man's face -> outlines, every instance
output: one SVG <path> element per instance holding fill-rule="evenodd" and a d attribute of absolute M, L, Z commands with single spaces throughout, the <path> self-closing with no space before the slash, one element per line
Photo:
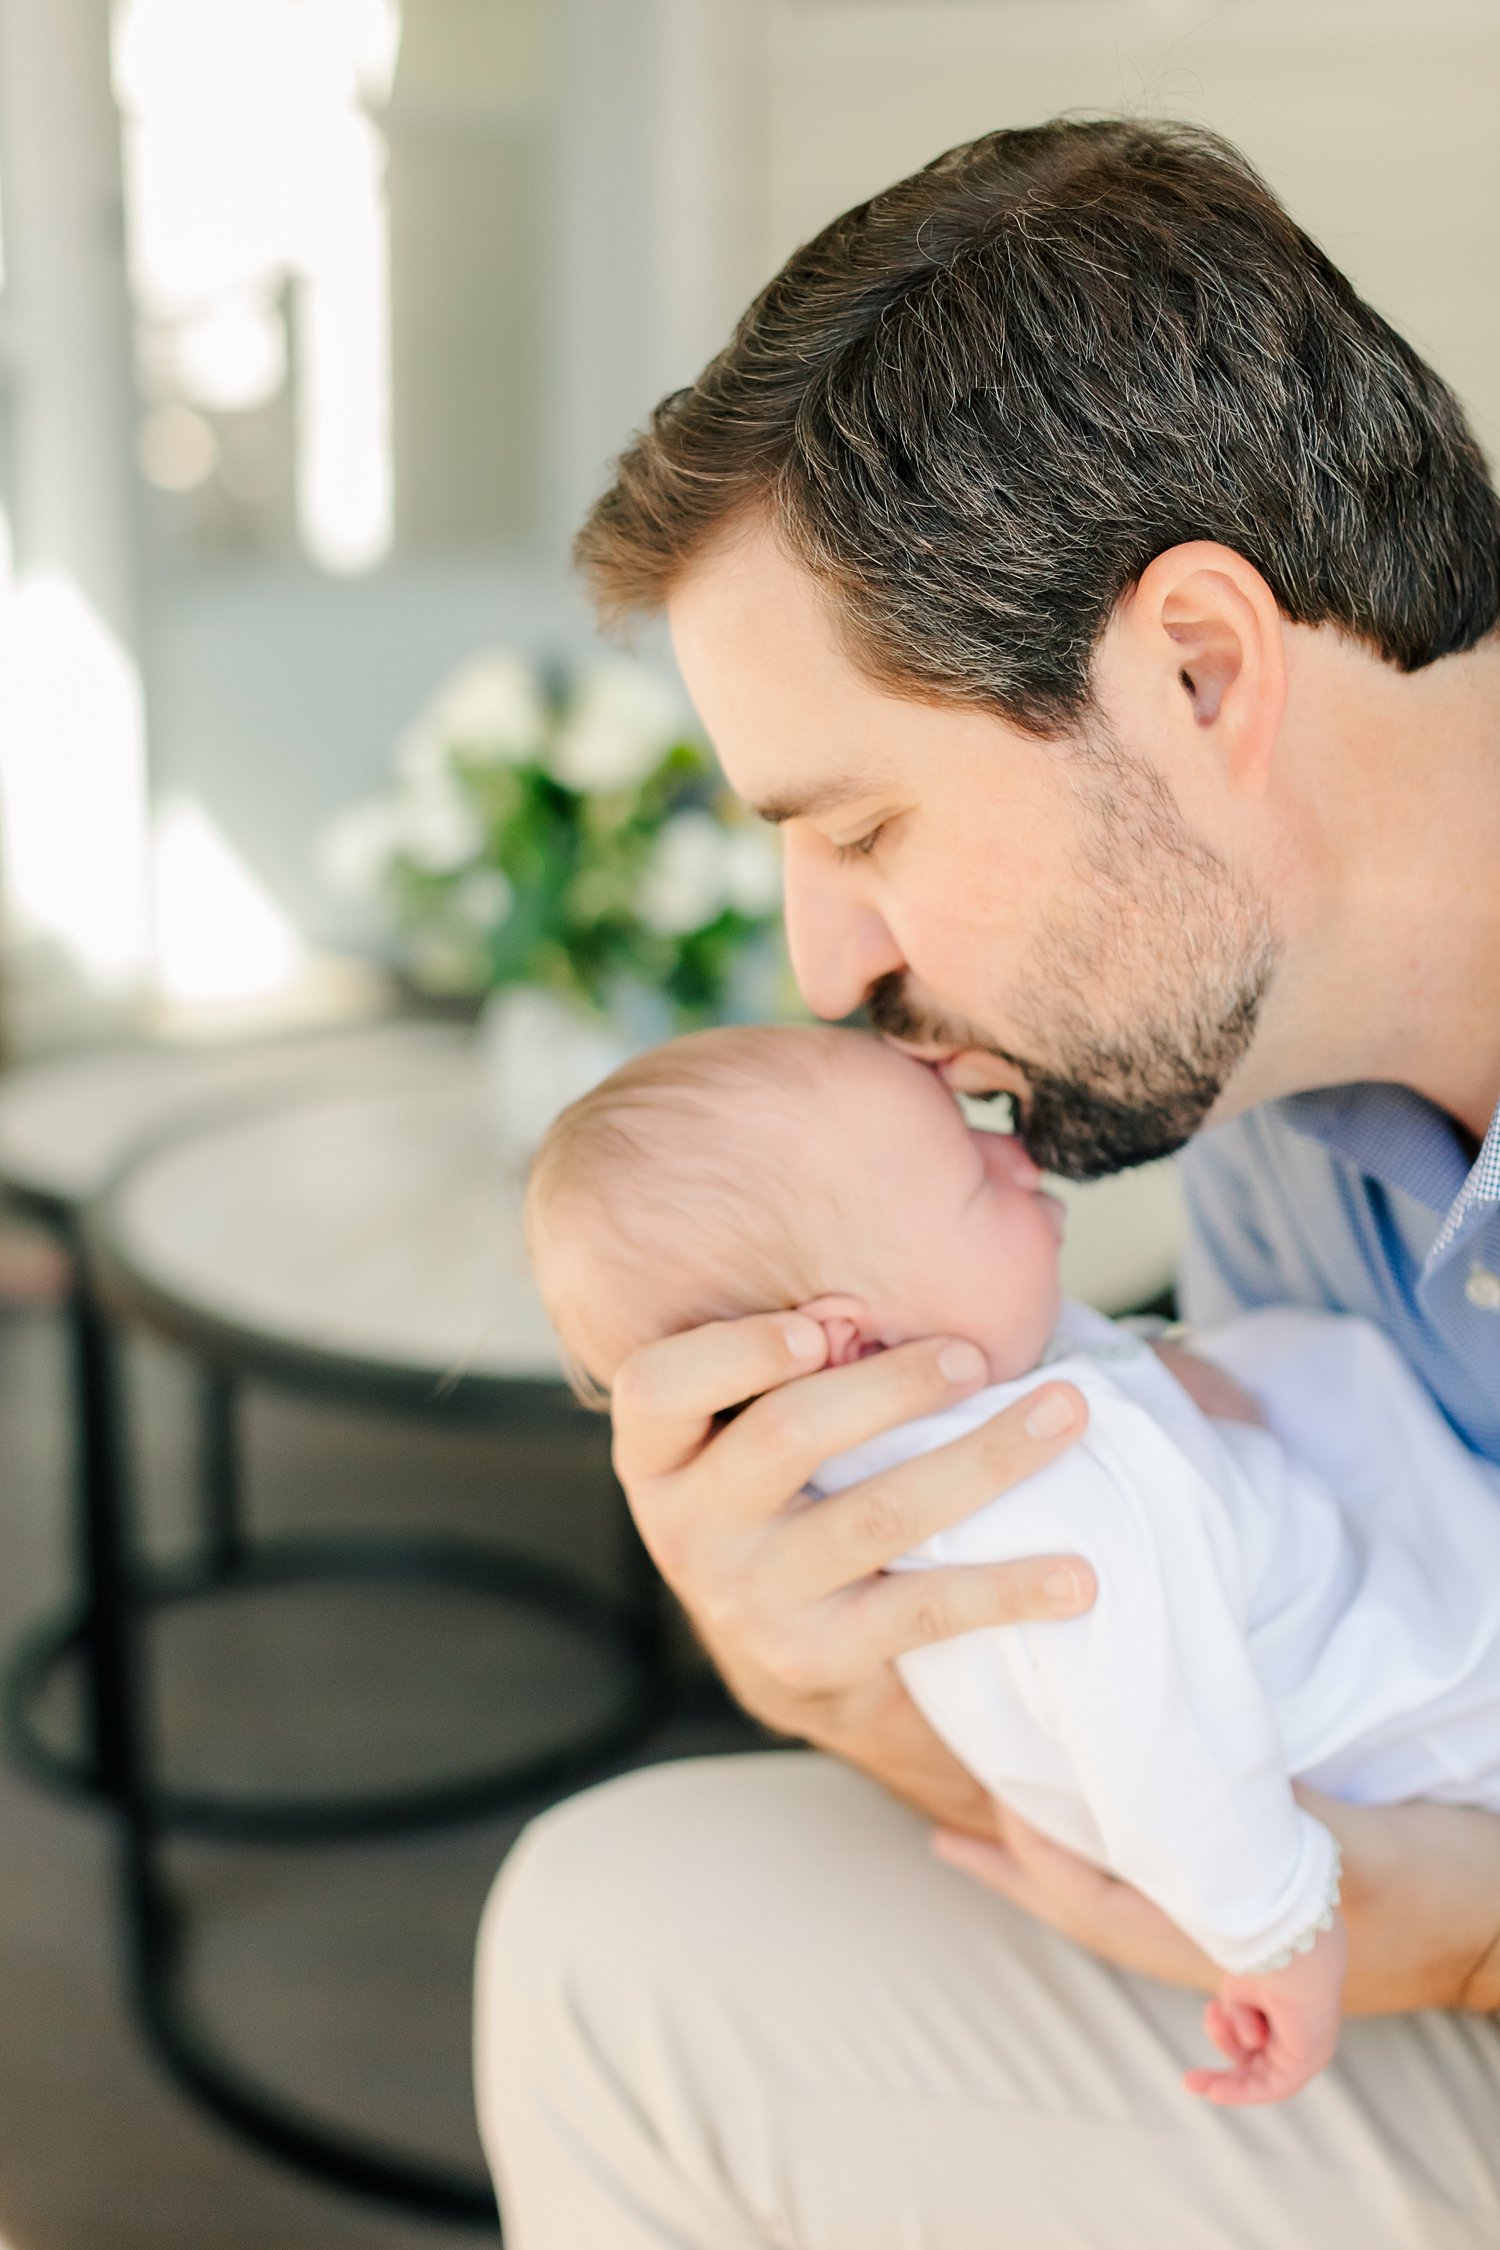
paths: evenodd
<path fill-rule="evenodd" d="M 1268 910 L 1219 855 L 1190 834 L 1156 767 L 1097 723 L 1074 741 L 1039 741 L 987 712 L 913 702 L 870 684 L 842 650 L 822 591 L 761 529 L 715 551 L 683 582 L 669 605 L 679 663 L 732 787 L 784 829 L 788 942 L 798 982 L 815 1013 L 837 1021 L 867 1002 L 876 1028 L 939 1067 L 957 1091 L 1015 1094 L 1021 1133 L 1035 1161 L 1068 1177 L 1088 1177 L 1169 1153 L 1198 1128 L 1248 1047 L 1277 956 Z"/>

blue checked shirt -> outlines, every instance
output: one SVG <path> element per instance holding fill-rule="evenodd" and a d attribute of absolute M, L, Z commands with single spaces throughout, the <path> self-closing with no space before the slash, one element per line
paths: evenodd
<path fill-rule="evenodd" d="M 1207 1328 L 1245 1309 L 1285 1303 L 1361 1314 L 1385 1328 L 1426 1384 L 1454 1428 L 1474 1450 L 1500 1463 L 1500 1111 L 1475 1158 L 1449 1117 L 1406 1088 L 1359 1084 L 1284 1098 L 1198 1136 L 1178 1160 L 1189 1218 L 1179 1300 L 1192 1325 Z"/>

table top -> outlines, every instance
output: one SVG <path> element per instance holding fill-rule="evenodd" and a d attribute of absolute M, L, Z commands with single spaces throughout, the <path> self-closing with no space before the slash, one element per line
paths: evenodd
<path fill-rule="evenodd" d="M 92 1197 L 95 1242 L 128 1301 L 183 1339 L 268 1372 L 373 1387 L 384 1377 L 406 1398 L 462 1394 L 485 1411 L 510 1388 L 559 1385 L 562 1363 L 527 1268 L 520 1232 L 521 1186 L 486 1115 L 480 1061 L 469 1035 L 448 1025 L 401 1024 L 184 1056 L 132 1049 L 33 1068 L 0 1085 L 0 1176 L 64 1197 Z M 1066 1292 L 1114 1313 L 1147 1302 L 1171 1284 L 1180 1222 L 1172 1167 L 1156 1166 L 1064 1192 L 1071 1208 L 1062 1274 Z"/>
<path fill-rule="evenodd" d="M 561 1380 L 561 1360 L 526 1266 L 520 1233 L 521 1188 L 485 1118 L 479 1065 L 462 1045 L 382 1083 L 286 1092 L 259 1112 L 198 1125 L 135 1161 L 100 1207 L 97 1233 L 106 1259 L 150 1306 L 246 1342 L 453 1387 Z"/>
<path fill-rule="evenodd" d="M 376 1085 L 466 1048 L 468 1035 L 449 1024 L 395 1021 L 341 1030 L 200 1047 L 141 1042 L 96 1050 L 21 1067 L 0 1079 L 0 1182 L 64 1211 L 73 1211 L 99 1192 L 133 1149 L 192 1116 L 321 1081 Z"/>
<path fill-rule="evenodd" d="M 529 1274 L 520 1233 L 521 1187 L 486 1120 L 479 1063 L 462 1042 L 424 1052 L 378 1082 L 286 1088 L 260 1110 L 198 1123 L 136 1160 L 102 1206 L 99 1233 L 106 1255 L 151 1308 L 241 1343 L 470 1390 L 562 1380 L 560 1357 Z M 1068 1292 L 1115 1312 L 1146 1301 L 1170 1284 L 1175 1256 L 1176 1192 L 1170 1166 L 1066 1191 L 1072 1208 L 1063 1279 Z"/>

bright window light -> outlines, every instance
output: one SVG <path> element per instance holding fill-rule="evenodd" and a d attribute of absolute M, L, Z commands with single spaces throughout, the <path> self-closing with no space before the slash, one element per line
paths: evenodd
<path fill-rule="evenodd" d="M 139 683 L 132 663 L 71 580 L 58 572 L 23 575 L 7 598 L 0 586 L 0 867 L 8 920 L 21 933 L 53 937 L 93 983 L 103 987 L 128 987 L 143 971 L 147 947 L 143 725 Z"/>
<path fill-rule="evenodd" d="M 393 525 L 393 473 L 390 420 L 389 253 L 382 142 L 368 118 L 350 111 L 329 121 L 324 148 L 325 175 L 316 228 L 308 226 L 300 290 L 296 489 L 299 526 L 308 551 L 330 571 L 350 573 L 368 569 L 390 551 Z"/>
<path fill-rule="evenodd" d="M 295 930 L 201 806 L 191 799 L 181 798 L 163 805 L 156 824 L 153 859 L 153 902 L 157 984 L 169 999 L 186 1002 L 227 1002 L 262 997 L 291 983 L 304 963 Z"/>
<path fill-rule="evenodd" d="M 343 573 L 368 569 L 388 553 L 392 535 L 389 262 L 384 143 L 368 112 L 389 98 L 400 41 L 400 0 L 121 0 L 116 12 L 115 78 L 124 119 L 132 280 L 141 311 L 156 328 L 150 356 L 181 404 L 210 410 L 239 411 L 277 395 L 288 362 L 281 311 L 290 282 L 298 321 L 296 504 L 304 544 L 323 567 Z"/>

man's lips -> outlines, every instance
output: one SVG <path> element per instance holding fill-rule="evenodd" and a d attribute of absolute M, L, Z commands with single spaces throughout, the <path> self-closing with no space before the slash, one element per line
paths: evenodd
<path fill-rule="evenodd" d="M 958 1051 L 950 1046 L 938 1046 L 902 1039 L 883 1032 L 882 1037 L 885 1044 L 913 1060 L 931 1067 L 938 1067 L 950 1061 Z"/>
<path fill-rule="evenodd" d="M 1025 1096 L 1024 1073 L 986 1049 L 933 1045 L 887 1037 L 887 1043 L 909 1058 L 935 1070 L 952 1092 L 973 1096 L 999 1095 Z"/>
<path fill-rule="evenodd" d="M 983 1050 L 967 1049 L 950 1053 L 937 1062 L 935 1067 L 952 1092 L 973 1097 L 1004 1094 L 1019 1097 L 1025 1095 L 1024 1077 L 1014 1066 Z"/>

